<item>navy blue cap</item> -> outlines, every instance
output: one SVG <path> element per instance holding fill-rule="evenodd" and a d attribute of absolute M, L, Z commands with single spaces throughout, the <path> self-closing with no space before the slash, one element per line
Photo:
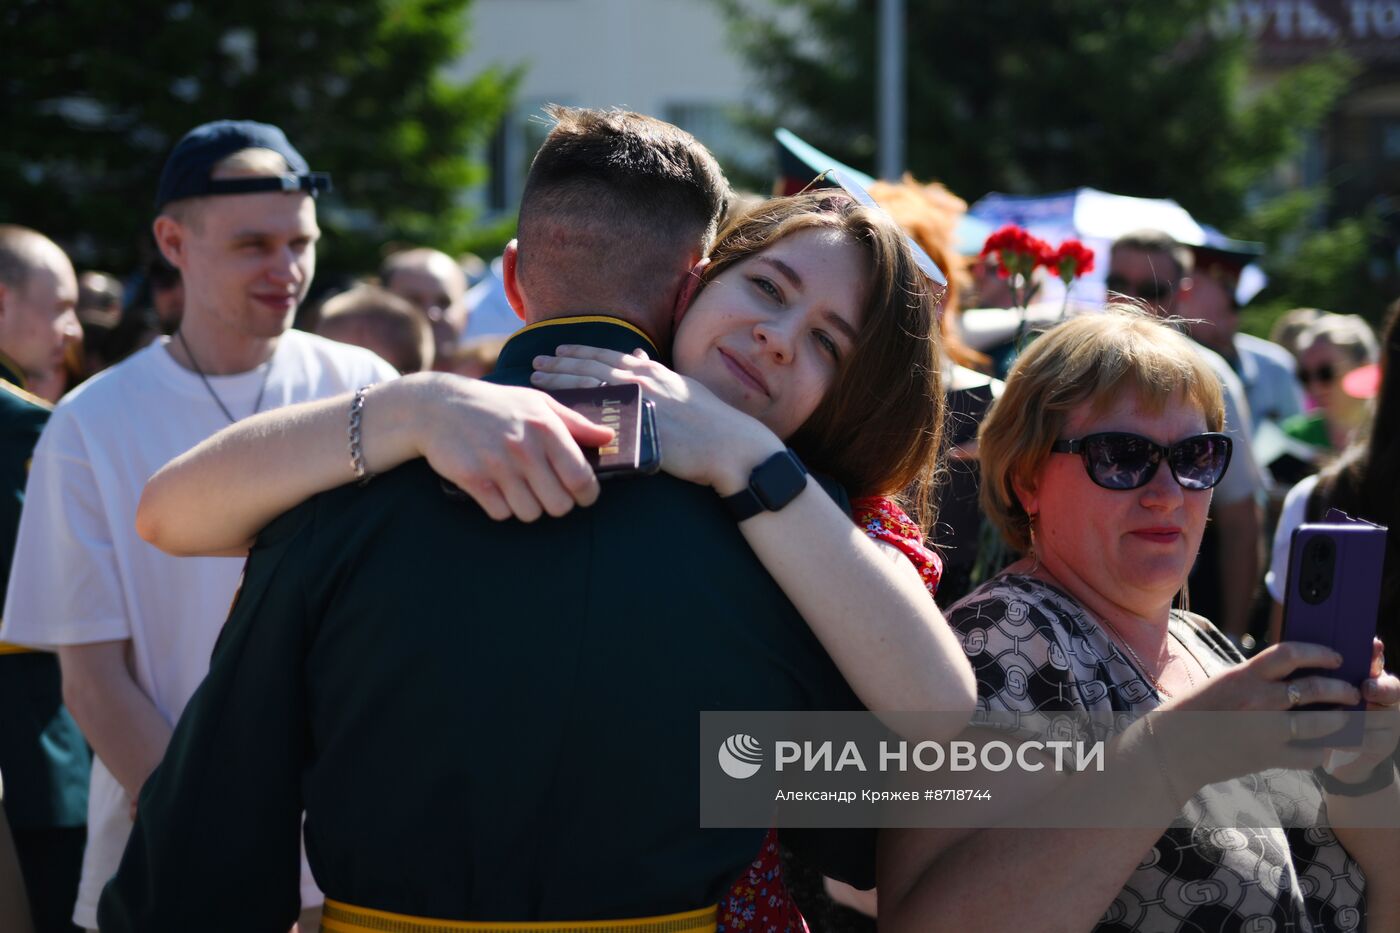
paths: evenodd
<path fill-rule="evenodd" d="M 329 174 L 310 172 L 307 162 L 291 144 L 281 129 L 273 125 L 250 121 L 223 120 L 204 124 L 188 132 L 173 149 L 162 171 L 155 206 L 157 214 L 172 201 L 195 197 L 277 191 L 305 191 L 313 196 L 332 187 Z M 217 163 L 231 154 L 250 148 L 268 149 L 282 156 L 292 172 L 280 175 L 211 180 L 210 174 Z"/>

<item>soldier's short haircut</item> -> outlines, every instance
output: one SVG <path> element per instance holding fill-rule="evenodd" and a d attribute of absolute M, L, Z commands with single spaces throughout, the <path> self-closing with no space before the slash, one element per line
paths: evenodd
<path fill-rule="evenodd" d="M 555 123 L 532 163 L 522 198 L 519 222 L 519 276 L 527 294 L 543 305 L 601 308 L 616 295 L 649 296 L 671 279 L 677 255 L 704 254 L 728 205 L 730 189 L 716 160 L 691 134 L 661 120 L 620 110 L 591 110 L 551 106 L 547 111 Z"/>

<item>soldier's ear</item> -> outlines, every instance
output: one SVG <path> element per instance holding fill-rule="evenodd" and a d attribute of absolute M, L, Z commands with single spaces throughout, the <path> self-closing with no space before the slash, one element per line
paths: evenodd
<path fill-rule="evenodd" d="M 678 325 L 686 313 L 703 283 L 702 272 L 709 263 L 709 258 L 702 258 L 692 266 L 687 274 L 681 289 L 678 293 L 673 313 L 673 327 Z"/>
<path fill-rule="evenodd" d="M 526 321 L 526 303 L 518 278 L 518 243 L 517 239 L 512 239 L 506 246 L 502 256 L 502 276 L 504 292 L 508 302 L 515 313 L 522 321 Z"/>

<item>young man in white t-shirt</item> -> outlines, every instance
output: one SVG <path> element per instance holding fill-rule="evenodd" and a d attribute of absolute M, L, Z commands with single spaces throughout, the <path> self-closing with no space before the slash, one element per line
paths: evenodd
<path fill-rule="evenodd" d="M 0 636 L 17 644 L 58 649 L 66 702 L 96 753 L 89 800 L 89 834 L 74 922 L 95 929 L 98 895 L 121 861 L 139 789 L 162 758 L 174 723 L 207 670 L 211 651 L 238 584 L 242 561 L 230 558 L 173 558 L 140 540 L 133 522 L 142 488 L 152 472 L 219 429 L 259 410 L 332 395 L 396 376 L 391 366 L 367 351 L 287 329 L 314 276 L 317 228 L 314 195 L 330 186 L 328 176 L 313 173 L 279 129 L 262 123 L 222 121 L 195 128 L 175 147 L 162 174 L 153 233 L 163 254 L 182 274 L 186 297 L 184 318 L 175 337 L 158 342 L 78 388 L 57 407 L 35 451 Z M 318 905 L 321 897 L 303 868 L 303 907 Z"/>

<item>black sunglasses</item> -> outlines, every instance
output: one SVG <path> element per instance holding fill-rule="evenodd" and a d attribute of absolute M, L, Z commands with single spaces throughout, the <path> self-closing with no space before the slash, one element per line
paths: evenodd
<path fill-rule="evenodd" d="M 1334 380 L 1336 374 L 1332 364 L 1324 364 L 1313 370 L 1301 369 L 1298 376 L 1299 382 L 1305 386 L 1315 381 L 1323 385 L 1330 385 Z"/>
<path fill-rule="evenodd" d="M 1087 474 L 1096 485 L 1110 490 L 1129 490 L 1142 487 L 1151 481 L 1160 463 L 1165 459 L 1174 478 L 1184 489 L 1203 490 L 1216 486 L 1224 476 L 1232 456 L 1232 440 L 1223 433 L 1206 433 L 1186 438 L 1166 447 L 1140 435 L 1119 432 L 1089 434 L 1083 438 L 1055 441 L 1051 448 L 1054 453 L 1081 454 Z"/>
<path fill-rule="evenodd" d="M 1154 279 L 1139 281 L 1132 281 L 1121 275 L 1109 275 L 1106 280 L 1106 287 L 1108 291 L 1131 297 L 1152 301 L 1158 300 L 1172 293 L 1174 286 L 1171 282 Z"/>

